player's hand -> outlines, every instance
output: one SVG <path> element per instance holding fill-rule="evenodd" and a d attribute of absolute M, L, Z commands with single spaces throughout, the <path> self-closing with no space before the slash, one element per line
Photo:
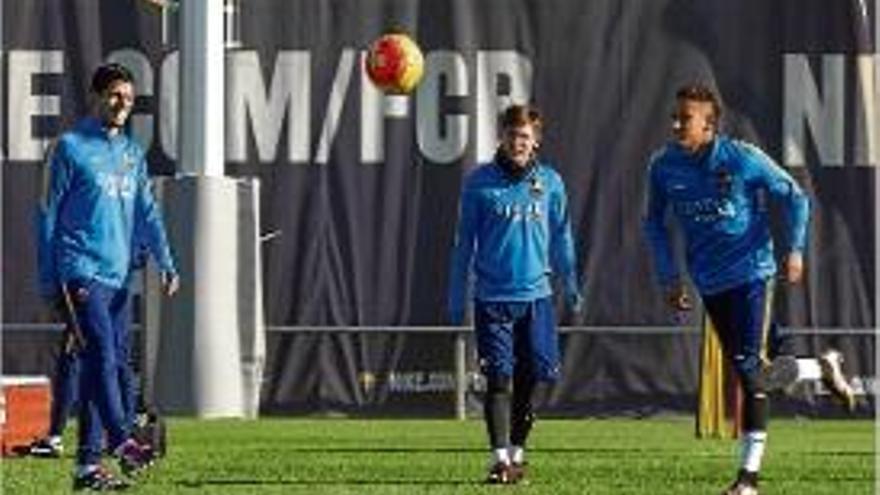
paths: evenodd
<path fill-rule="evenodd" d="M 798 251 L 793 251 L 787 255 L 784 261 L 784 277 L 785 281 L 792 284 L 799 283 L 803 277 L 804 266 L 802 253 Z"/>
<path fill-rule="evenodd" d="M 667 303 L 670 307 L 679 312 L 687 312 L 694 308 L 684 284 L 680 282 L 677 282 L 667 289 L 666 299 Z"/>
<path fill-rule="evenodd" d="M 172 296 L 176 293 L 179 288 L 179 277 L 176 273 L 170 272 L 163 272 L 161 275 L 161 282 L 163 291 L 166 296 Z"/>

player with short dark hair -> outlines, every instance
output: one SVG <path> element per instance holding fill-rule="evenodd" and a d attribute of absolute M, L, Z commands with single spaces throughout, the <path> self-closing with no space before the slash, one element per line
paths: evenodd
<path fill-rule="evenodd" d="M 796 360 L 788 355 L 784 339 L 771 317 L 773 288 L 777 268 L 771 236 L 769 208 L 771 201 L 779 202 L 785 211 L 785 227 L 783 276 L 788 283 L 798 283 L 802 278 L 809 209 L 808 198 L 791 176 L 756 146 L 717 133 L 722 110 L 720 100 L 708 86 L 693 83 L 678 90 L 672 124 L 674 139 L 653 155 L 649 169 L 648 192 L 644 229 L 653 251 L 659 283 L 665 288 L 668 304 L 677 311 L 689 310 L 691 305 L 671 248 L 665 221 L 668 209 L 681 225 L 684 234 L 689 272 L 721 341 L 724 352 L 738 375 L 744 398 L 743 414 L 742 461 L 738 477 L 725 494 L 732 495 L 757 495 L 757 480 L 764 449 L 769 412 L 767 393 L 796 379 L 823 379 L 827 386 L 851 408 L 854 403 L 853 394 L 840 369 L 840 355 L 835 350 L 825 354 L 818 360 Z"/>
<path fill-rule="evenodd" d="M 550 275 L 557 274 L 562 279 L 567 302 L 572 309 L 579 309 L 581 301 L 575 268 L 575 255 L 564 184 L 558 173 L 537 156 L 543 123 L 540 113 L 531 106 L 513 105 L 501 117 L 501 143 L 493 160 L 477 168 L 466 177 L 462 189 L 457 233 L 451 259 L 448 308 L 450 321 L 457 325 L 462 323 L 470 293 L 469 276 L 473 274 L 474 323 L 481 368 L 488 384 L 484 400 L 484 417 L 492 450 L 488 482 L 504 484 L 518 482 L 525 474 L 524 448 L 533 423 L 532 396 L 537 384 L 556 381 L 559 374 L 559 354 Z"/>
<path fill-rule="evenodd" d="M 73 489 L 113 490 L 125 488 L 128 484 L 112 474 L 101 465 L 103 432 L 107 437 L 107 447 L 118 460 L 124 473 L 133 474 L 152 463 L 153 452 L 133 439 L 124 404 L 130 398 L 128 385 L 122 383 L 128 375 L 130 304 L 127 286 L 136 239 L 143 239 L 160 269 L 164 290 L 169 296 L 177 290 L 179 280 L 167 241 L 159 209 L 152 194 L 143 150 L 124 130 L 134 102 L 134 80 L 130 71 L 119 64 L 105 64 L 94 72 L 91 87 L 94 99 L 93 114 L 78 121 L 73 128 L 60 136 L 49 160 L 49 177 L 38 213 L 38 256 L 41 293 L 49 301 L 61 301 L 79 340 L 80 381 L 79 444 Z"/>
<path fill-rule="evenodd" d="M 98 96 L 112 85 L 116 83 L 123 83 L 134 84 L 134 75 L 124 66 L 117 63 L 107 63 L 98 67 L 93 74 L 90 87 L 91 91 Z"/>

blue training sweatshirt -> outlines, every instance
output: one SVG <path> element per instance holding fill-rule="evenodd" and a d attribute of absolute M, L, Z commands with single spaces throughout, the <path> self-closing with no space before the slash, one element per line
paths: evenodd
<path fill-rule="evenodd" d="M 680 277 L 670 245 L 665 220 L 668 206 L 682 227 L 686 243 L 686 256 L 690 274 L 700 293 L 710 295 L 755 280 L 773 276 L 777 270 L 770 231 L 768 206 L 771 199 L 778 201 L 785 207 L 785 252 L 803 251 L 809 215 L 809 200 L 792 177 L 756 146 L 724 136 L 718 136 L 706 151 L 696 156 L 688 153 L 673 141 L 656 152 L 650 163 L 647 205 L 643 227 L 654 254 L 656 272 L 661 284 L 668 286 Z"/>
<path fill-rule="evenodd" d="M 59 285 L 77 279 L 92 279 L 112 287 L 120 288 L 126 284 L 132 264 L 132 257 L 140 246 L 146 247 L 163 272 L 177 273 L 167 241 L 160 211 L 153 197 L 142 148 L 124 132 L 111 137 L 96 118 L 88 117 L 77 122 L 73 129 L 60 136 L 48 157 L 49 175 L 44 188 L 43 199 L 36 216 L 40 291 L 47 298 L 57 294 Z"/>
<path fill-rule="evenodd" d="M 448 299 L 448 309 L 451 322 L 456 325 L 462 321 L 469 292 L 469 278 L 472 269 L 474 277 L 474 298 L 485 301 L 529 301 L 551 296 L 551 273 L 556 272 L 563 277 L 566 294 L 570 297 L 579 297 L 575 263 L 575 256 L 564 185 L 560 176 L 547 165 L 537 162 L 520 178 L 513 177 L 496 161 L 478 167 L 466 177 L 462 190 L 458 226 L 451 259 Z"/>

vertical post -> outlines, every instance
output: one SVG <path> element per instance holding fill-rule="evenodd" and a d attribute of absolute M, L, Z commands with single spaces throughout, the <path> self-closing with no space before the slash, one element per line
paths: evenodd
<path fill-rule="evenodd" d="M 5 40 L 3 36 L 3 23 L 5 6 L 3 0 L 0 0 L 0 167 L 2 167 L 5 160 L 6 146 L 6 137 L 5 130 L 7 115 L 3 106 L 5 100 L 4 93 L 6 73 L 5 68 L 5 60 L 6 56 L 5 51 Z M 2 295 L 2 290 L 0 290 L 0 295 Z M 0 220 L 1 225 L 3 220 Z"/>
<path fill-rule="evenodd" d="M 454 354 L 455 382 L 455 417 L 459 420 L 466 420 L 466 414 L 467 374 L 466 334 L 463 328 L 457 328 L 455 331 Z"/>
<path fill-rule="evenodd" d="M 165 183 L 162 203 L 166 216 L 169 239 L 175 251 L 182 280 L 181 288 L 174 298 L 160 300 L 158 294 L 151 296 L 150 302 L 159 306 L 158 323 L 162 330 L 156 346 L 154 393 L 163 410 L 175 414 L 194 414 L 200 417 L 241 417 L 246 416 L 241 361 L 241 270 L 253 270 L 252 264 L 246 266 L 240 245 L 245 236 L 240 229 L 239 181 L 224 176 L 225 52 L 223 34 L 224 2 L 220 0 L 180 1 L 178 46 L 180 50 L 179 76 L 180 84 L 178 177 Z"/>
<path fill-rule="evenodd" d="M 241 32 L 241 17 L 240 13 L 241 9 L 240 0 L 224 0 L 224 35 L 225 47 L 227 50 L 232 49 L 238 49 L 242 47 Z"/>
<path fill-rule="evenodd" d="M 880 88 L 880 0 L 876 0 L 874 11 L 874 38 L 873 42 L 874 60 L 874 89 Z M 875 379 L 870 393 L 874 394 L 875 418 L 880 417 L 880 402 L 875 399 L 880 391 L 880 386 Z M 874 173 L 875 182 L 874 197 L 876 212 L 880 207 L 880 174 Z M 880 216 L 874 215 L 875 219 L 874 232 L 875 255 L 880 244 Z M 875 422 L 875 453 L 880 447 L 880 426 L 880 422 Z M 880 335 L 875 335 L 875 362 L 880 362 L 880 339 Z M 874 303 L 875 315 L 880 306 L 880 290 L 875 290 Z M 875 263 L 875 289 L 880 281 L 880 264 Z M 880 493 L 880 476 L 876 476 L 875 481 L 875 493 Z M 875 468 L 880 470 L 880 456 L 875 456 Z M 880 162 L 876 166 L 880 169 Z"/>
<path fill-rule="evenodd" d="M 170 8 L 168 5 L 163 4 L 161 7 L 161 23 L 160 40 L 163 47 L 168 47 L 171 43 L 171 13 L 169 12 Z"/>
<path fill-rule="evenodd" d="M 220 177 L 224 176 L 225 114 L 225 81 L 224 14 L 224 3 L 220 1 L 181 1 L 180 15 L 180 99 L 180 155 L 179 171 L 186 174 L 211 177 Z"/>
<path fill-rule="evenodd" d="M 161 298 L 159 294 L 153 294 L 148 301 L 159 308 L 155 374 L 153 382 L 157 405 L 170 414 L 191 414 L 205 418 L 228 417 L 245 417 L 241 357 L 240 333 L 242 314 L 239 274 L 252 266 L 245 266 L 238 241 L 242 236 L 239 219 L 239 184 L 233 178 L 187 175 L 161 181 L 163 210 L 171 213 L 166 216 L 166 227 L 181 276 L 180 290 L 171 298 Z"/>
<path fill-rule="evenodd" d="M 880 91 L 880 0 L 874 0 L 874 7 L 874 91 Z M 875 123 L 874 126 L 874 144 L 880 148 L 880 108 L 875 107 L 874 112 Z M 880 150 L 875 149 L 874 161 L 875 160 L 874 166 L 880 169 Z M 875 192 L 874 196 L 876 200 L 877 195 Z M 875 172 L 874 176 L 876 179 L 877 175 Z M 877 485 L 880 486 L 880 480 Z M 880 463 L 880 459 L 876 462 Z M 875 309 L 880 309 L 876 306 Z"/>

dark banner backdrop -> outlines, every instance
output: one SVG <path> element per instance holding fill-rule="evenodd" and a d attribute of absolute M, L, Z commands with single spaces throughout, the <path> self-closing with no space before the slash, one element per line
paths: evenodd
<path fill-rule="evenodd" d="M 457 211 L 458 190 L 463 174 L 493 153 L 496 111 L 510 102 L 532 101 L 544 111 L 548 126 L 541 152 L 556 165 L 568 186 L 587 310 L 581 315 L 560 314 L 565 325 L 621 328 L 669 324 L 640 228 L 646 160 L 667 139 L 672 95 L 680 84 L 698 79 L 716 86 L 726 105 L 725 131 L 761 145 L 802 183 L 814 200 L 805 285 L 781 288 L 775 300 L 780 321 L 788 327 L 831 330 L 820 338 L 801 338 L 804 352 L 829 343 L 843 348 L 859 376 L 873 376 L 873 339 L 846 335 L 875 327 L 875 169 L 880 162 L 877 2 L 804 0 L 746 1 L 623 0 L 481 1 L 248 0 L 240 2 L 239 36 L 227 53 L 227 174 L 261 178 L 263 232 L 280 234 L 264 244 L 264 289 L 269 328 L 443 325 L 448 257 Z M 132 130 L 148 147 L 154 174 L 175 173 L 178 57 L 173 40 L 163 44 L 159 11 L 138 0 L 6 0 L 3 4 L 3 305 L 3 322 L 38 322 L 50 320 L 36 294 L 31 215 L 40 192 L 40 158 L 47 142 L 87 108 L 86 91 L 91 70 L 106 58 L 126 62 L 137 72 L 139 94 Z M 282 411 L 354 409 L 371 404 L 393 407 L 401 394 L 411 394 L 399 405 L 422 411 L 417 402 L 443 389 L 451 361 L 451 340 L 437 335 L 271 334 L 265 408 Z M 595 411 L 644 402 L 677 409 L 690 408 L 695 387 L 696 335 L 638 336 L 573 334 L 565 339 L 566 377 L 545 402 L 561 411 Z M 380 33 L 396 25 L 416 37 L 427 57 L 426 77 L 416 93 L 403 99 L 382 99 L 361 71 L 363 49 Z M 3 366 L 41 366 L 15 354 Z"/>

